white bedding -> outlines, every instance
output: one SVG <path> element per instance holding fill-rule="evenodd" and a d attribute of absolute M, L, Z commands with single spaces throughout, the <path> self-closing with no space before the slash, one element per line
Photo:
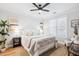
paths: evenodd
<path fill-rule="evenodd" d="M 22 39 L 21 43 L 22 41 L 22 46 L 32 54 L 30 55 L 37 55 L 37 56 L 50 49 L 50 48 L 54 48 L 55 44 L 55 38 L 51 36 L 34 36 L 36 37 L 31 36 L 33 37 L 29 36 L 31 37 L 24 36 L 23 35 Z"/>

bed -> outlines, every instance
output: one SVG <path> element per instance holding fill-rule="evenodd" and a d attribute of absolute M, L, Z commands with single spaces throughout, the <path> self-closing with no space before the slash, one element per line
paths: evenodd
<path fill-rule="evenodd" d="M 22 42 L 21 40 L 22 45 L 25 49 L 26 50 L 30 52 L 32 56 L 38 56 L 48 50 L 55 47 L 56 43 L 55 37 L 49 36 L 22 36 Z"/>

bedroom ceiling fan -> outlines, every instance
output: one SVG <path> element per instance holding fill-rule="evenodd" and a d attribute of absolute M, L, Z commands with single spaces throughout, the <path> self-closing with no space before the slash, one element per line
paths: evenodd
<path fill-rule="evenodd" d="M 38 9 L 32 9 L 29 11 L 42 11 L 49 12 L 49 10 L 45 9 L 43 9 L 51 3 L 47 3 L 42 6 L 41 4 L 36 5 L 38 4 L 35 3 L 31 3 Z"/>

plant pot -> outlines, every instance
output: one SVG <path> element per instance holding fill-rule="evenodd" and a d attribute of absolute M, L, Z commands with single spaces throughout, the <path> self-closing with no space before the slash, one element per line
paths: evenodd
<path fill-rule="evenodd" d="M 4 49 L 0 49 L 1 52 L 5 52 L 6 48 L 2 48 Z"/>

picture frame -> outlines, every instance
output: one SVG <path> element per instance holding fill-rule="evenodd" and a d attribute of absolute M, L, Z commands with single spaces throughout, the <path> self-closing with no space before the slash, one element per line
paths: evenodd
<path fill-rule="evenodd" d="M 79 23 L 79 19 L 73 19 L 75 20 L 71 20 L 71 27 L 74 27 L 78 25 Z"/>

